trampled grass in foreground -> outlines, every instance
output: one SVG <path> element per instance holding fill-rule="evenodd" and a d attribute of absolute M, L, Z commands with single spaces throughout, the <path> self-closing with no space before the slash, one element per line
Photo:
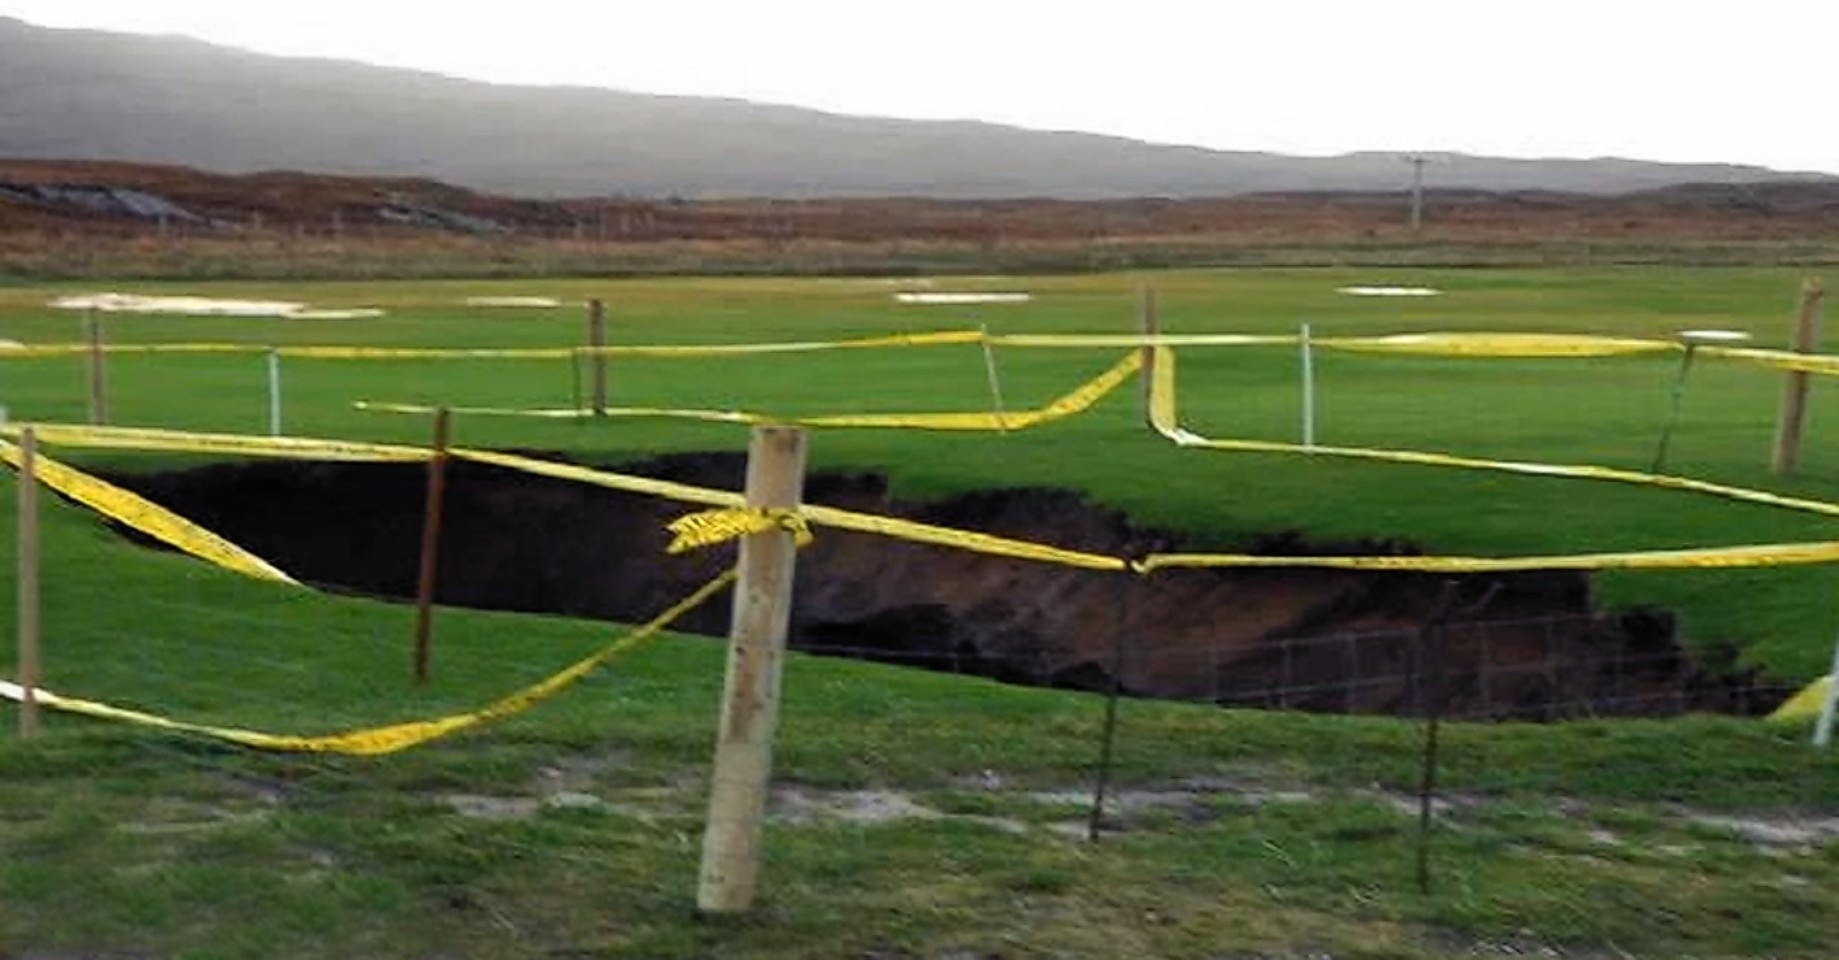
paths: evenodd
<path fill-rule="evenodd" d="M 376 760 L 272 757 L 53 717 L 53 734 L 32 746 L 0 745 L 0 942 L 25 955 L 300 956 L 985 956 L 1482 956 L 1549 949 L 1563 956 L 1822 956 L 1839 868 L 1832 822 L 1839 767 L 1785 732 L 1739 720 L 1449 728 L 1445 756 L 1446 802 L 1434 834 L 1434 892 L 1419 895 L 1412 873 L 1417 730 L 1404 722 L 1219 711 L 1135 701 L 1125 704 L 1108 832 L 1098 845 L 1082 839 L 1102 700 L 802 656 L 791 661 L 761 905 L 741 920 L 697 919 L 692 909 L 719 648 L 705 641 L 672 639 L 517 722 L 420 751 Z"/>

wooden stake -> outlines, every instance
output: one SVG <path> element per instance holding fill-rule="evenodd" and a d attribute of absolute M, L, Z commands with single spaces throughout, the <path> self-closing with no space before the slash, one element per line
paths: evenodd
<path fill-rule="evenodd" d="M 34 428 L 28 425 L 21 430 L 18 499 L 19 521 L 17 535 L 18 557 L 17 585 L 18 629 L 18 683 L 22 690 L 19 718 L 19 734 L 22 739 L 32 738 L 38 730 L 38 708 L 36 690 L 40 680 L 39 559 L 36 460 L 36 440 Z"/>
<path fill-rule="evenodd" d="M 442 529 L 446 466 L 450 432 L 450 410 L 444 406 L 436 410 L 433 455 L 428 463 L 427 484 L 417 592 L 417 617 L 415 629 L 413 667 L 414 683 L 424 686 L 428 681 L 434 596 L 437 584 L 438 556 Z"/>
<path fill-rule="evenodd" d="M 606 347 L 606 321 L 603 301 L 597 298 L 589 301 L 588 339 L 590 348 L 594 348 L 592 385 L 593 411 L 595 416 L 604 417 L 607 411 L 607 357 L 598 349 Z"/>
<path fill-rule="evenodd" d="M 698 908 L 707 913 L 747 910 L 756 895 L 762 826 L 778 712 L 781 670 L 793 590 L 796 547 L 792 533 L 780 529 L 747 536 L 740 545 L 739 579 L 734 596 L 730 646 L 697 897 Z M 800 503 L 806 462 L 806 436 L 802 429 L 778 426 L 754 427 L 750 446 L 746 488 L 747 505 L 757 508 L 794 508 Z"/>
<path fill-rule="evenodd" d="M 1790 371 L 1787 375 L 1771 464 L 1772 471 L 1778 475 L 1792 473 L 1797 467 L 1803 431 L 1806 400 L 1810 382 L 1809 373 L 1802 371 Z M 1794 350 L 1801 353 L 1818 352 L 1819 336 L 1824 288 L 1818 278 L 1807 278 L 1802 284 L 1795 336 Z"/>
<path fill-rule="evenodd" d="M 106 369 L 106 355 L 102 325 L 95 309 L 91 307 L 87 313 L 87 335 L 89 346 L 89 420 L 92 425 L 106 425 L 109 421 Z"/>
<path fill-rule="evenodd" d="M 1147 344 L 1141 347 L 1141 394 L 1142 410 L 1145 423 L 1154 429 L 1153 404 L 1155 365 L 1155 349 Z M 1139 290 L 1139 308 L 1138 313 L 1139 331 L 1145 338 L 1158 336 L 1160 332 L 1154 289 L 1142 286 Z"/>

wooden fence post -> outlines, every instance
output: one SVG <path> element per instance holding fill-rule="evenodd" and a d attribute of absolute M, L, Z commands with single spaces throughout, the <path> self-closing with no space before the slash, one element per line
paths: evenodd
<path fill-rule="evenodd" d="M 17 655 L 18 683 L 22 690 L 19 717 L 19 733 L 22 740 L 34 737 L 38 727 L 38 708 L 36 692 L 40 680 L 39 633 L 39 558 L 35 431 L 29 424 L 21 430 L 18 499 L 18 567 L 17 574 L 18 648 Z"/>
<path fill-rule="evenodd" d="M 778 714 L 781 668 L 789 623 L 797 547 L 792 532 L 777 529 L 744 537 L 739 552 L 739 578 L 734 595 L 729 652 L 697 896 L 698 909 L 710 913 L 743 911 L 751 905 L 757 888 L 762 828 Z M 760 425 L 752 432 L 746 484 L 747 505 L 756 509 L 796 508 L 801 500 L 806 458 L 806 434 L 799 428 Z"/>
<path fill-rule="evenodd" d="M 1805 371 L 1790 371 L 1787 375 L 1770 468 L 1777 475 L 1792 473 L 1798 464 L 1805 417 L 1805 407 L 1811 376 Z M 1802 284 L 1795 336 L 1794 349 L 1802 354 L 1818 352 L 1824 286 L 1818 278 L 1807 278 Z"/>
<path fill-rule="evenodd" d="M 87 311 L 87 336 L 89 347 L 89 422 L 93 425 L 106 425 L 109 421 L 107 386 L 106 357 L 103 327 L 94 307 Z"/>
<path fill-rule="evenodd" d="M 427 483 L 417 591 L 417 616 L 415 628 L 413 667 L 414 683 L 424 686 L 428 681 L 434 596 L 437 582 L 438 558 L 444 512 L 445 480 L 450 432 L 450 410 L 442 405 L 435 414 L 433 455 L 427 464 Z"/>
<path fill-rule="evenodd" d="M 604 303 L 600 298 L 589 299 L 588 335 L 589 347 L 595 350 L 592 359 L 592 407 L 595 417 L 605 417 L 607 412 L 607 356 L 600 350 L 606 346 L 606 321 Z"/>
<path fill-rule="evenodd" d="M 1155 367 L 1155 349 L 1147 344 L 1140 348 L 1141 364 L 1141 402 L 1144 421 L 1154 431 L 1153 402 Z M 1146 286 L 1139 289 L 1139 304 L 1138 315 L 1139 331 L 1143 337 L 1157 337 L 1160 332 L 1155 293 L 1153 289 Z"/>

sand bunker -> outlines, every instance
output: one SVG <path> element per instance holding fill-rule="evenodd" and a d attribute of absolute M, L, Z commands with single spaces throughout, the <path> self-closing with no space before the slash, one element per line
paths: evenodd
<path fill-rule="evenodd" d="M 358 319 L 382 316 L 385 312 L 376 308 L 314 309 L 303 303 L 284 301 L 241 300 L 190 296 L 150 296 L 107 292 L 64 296 L 50 301 L 49 306 L 59 309 L 96 310 L 101 312 L 294 319 Z"/>
<path fill-rule="evenodd" d="M 1336 291 L 1343 294 L 1358 296 L 1391 297 L 1423 297 L 1440 295 L 1442 291 L 1433 288 L 1421 287 L 1387 286 L 1349 286 L 1340 288 Z"/>
<path fill-rule="evenodd" d="M 465 298 L 465 305 L 471 307 L 536 308 L 548 309 L 562 307 L 562 301 L 557 298 L 529 296 L 476 296 Z"/>
<path fill-rule="evenodd" d="M 1002 292 L 902 292 L 893 295 L 895 300 L 902 303 L 935 304 L 972 304 L 1029 302 L 1033 295 L 1026 293 Z"/>
<path fill-rule="evenodd" d="M 25 345 L 21 342 L 16 340 L 0 338 L 0 350 L 22 349 Z"/>

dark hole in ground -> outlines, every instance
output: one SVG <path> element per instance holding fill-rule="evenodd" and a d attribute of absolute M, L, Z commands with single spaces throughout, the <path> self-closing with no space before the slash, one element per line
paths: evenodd
<path fill-rule="evenodd" d="M 989 556 L 825 529 L 799 559 L 791 643 L 796 649 L 976 675 L 1014 683 L 1104 691 L 1116 676 L 1126 694 L 1311 711 L 1417 714 L 1436 704 L 1451 716 L 1540 719 L 1586 716 L 1766 711 L 1792 691 L 1762 684 L 1755 675 L 1696 669 L 1681 649 L 1672 614 L 1651 608 L 1606 615 L 1594 612 L 1586 574 L 1538 572 L 1469 578 L 1457 584 L 1458 607 L 1493 589 L 1485 607 L 1459 612 L 1441 634 L 1444 682 L 1429 682 L 1425 624 L 1450 578 L 1435 575 L 1314 570 L 1168 570 L 1143 579 Z M 450 465 L 438 598 L 443 604 L 637 621 L 649 618 L 733 562 L 733 547 L 667 556 L 665 524 L 693 508 L 682 504 L 465 462 Z M 249 463 L 111 478 L 252 550 L 300 579 L 329 588 L 395 598 L 414 596 L 426 471 L 419 464 Z M 806 500 L 1117 555 L 1187 549 L 1181 534 L 1132 527 L 1122 515 L 1062 489 L 993 489 L 925 503 L 894 502 L 881 475 L 819 473 L 807 481 Z M 739 454 L 675 455 L 620 467 L 627 472 L 728 489 L 739 489 L 745 465 Z M 1322 544 L 1286 532 L 1252 539 L 1244 551 L 1271 554 L 1416 552 L 1403 541 Z M 726 598 L 691 612 L 678 629 L 715 636 L 727 630 Z M 1120 666 L 1115 655 L 1120 629 L 1127 644 Z"/>

